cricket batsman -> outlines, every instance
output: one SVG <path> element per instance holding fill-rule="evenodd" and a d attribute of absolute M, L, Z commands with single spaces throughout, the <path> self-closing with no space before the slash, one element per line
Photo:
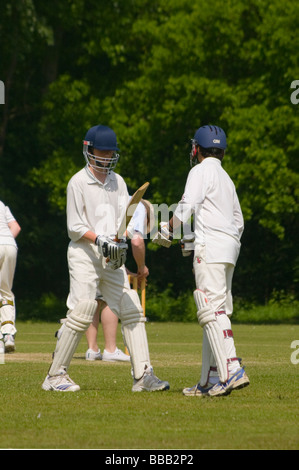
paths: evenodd
<path fill-rule="evenodd" d="M 230 318 L 233 308 L 231 289 L 234 270 L 240 252 L 240 241 L 244 226 L 242 213 L 234 184 L 221 163 L 227 146 L 226 135 L 222 128 L 213 125 L 206 125 L 199 128 L 194 135 L 190 157 L 191 170 L 188 175 L 183 196 L 168 224 L 161 221 L 160 229 L 152 241 L 168 248 L 171 244 L 174 229 L 186 225 L 192 216 L 194 229 L 193 238 L 194 257 L 193 262 L 196 287 L 194 294 L 199 324 L 203 328 L 202 367 L 200 380 L 195 386 L 182 390 L 185 396 L 216 396 L 227 395 L 232 391 L 249 385 L 249 380 L 236 353 Z M 183 250 L 190 252 L 190 233 L 186 245 L 182 239 Z"/>
<path fill-rule="evenodd" d="M 97 309 L 96 295 L 99 289 L 110 309 L 120 318 L 124 341 L 131 358 L 133 381 L 132 392 L 169 390 L 169 382 L 159 380 L 154 374 L 150 360 L 147 336 L 145 326 L 145 319 L 138 294 L 130 287 L 124 264 L 128 247 L 124 238 L 118 239 L 117 234 L 126 214 L 129 198 L 127 187 L 122 177 L 113 171 L 119 158 L 116 134 L 111 128 L 103 125 L 97 125 L 88 130 L 83 143 L 83 150 L 86 166 L 73 176 L 67 185 L 67 227 L 70 240 L 68 248 L 68 262 L 70 281 L 70 288 L 67 300 L 68 311 L 66 320 L 60 329 L 52 363 L 42 386 L 43 390 L 64 391 L 77 391 L 81 388 L 67 374 L 70 363 L 82 336 L 90 325 Z"/>

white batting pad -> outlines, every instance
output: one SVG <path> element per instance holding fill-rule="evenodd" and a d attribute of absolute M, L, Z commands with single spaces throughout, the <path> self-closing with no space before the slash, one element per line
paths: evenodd
<path fill-rule="evenodd" d="M 145 325 L 146 320 L 144 316 L 139 297 L 136 291 L 132 290 L 125 292 L 122 297 L 120 307 L 120 315 L 124 340 L 130 355 L 134 378 L 138 380 L 143 374 L 146 366 L 150 366 L 150 361 L 148 343 Z"/>
<path fill-rule="evenodd" d="M 97 308 L 97 301 L 83 300 L 77 304 L 73 310 L 68 312 L 68 315 L 66 320 L 65 325 L 74 330 L 80 332 L 85 332 L 89 325 L 92 321 Z"/>
<path fill-rule="evenodd" d="M 58 375 L 63 371 L 67 371 L 73 356 L 81 339 L 84 332 L 85 332 L 92 321 L 97 308 L 97 301 L 81 301 L 76 306 L 73 311 L 70 311 L 66 320 L 61 329 L 61 334 L 57 342 L 52 364 L 49 370 L 49 375 Z"/>
<path fill-rule="evenodd" d="M 211 305 L 207 297 L 204 292 L 199 289 L 196 289 L 193 294 L 194 298 L 197 308 L 197 315 L 200 326 L 204 327 L 205 324 L 211 321 L 215 321 L 215 315 Z"/>
<path fill-rule="evenodd" d="M 15 335 L 17 331 L 15 327 L 15 309 L 14 305 L 5 305 L 1 307 L 0 312 L 1 326 L 1 330 L 2 334 L 8 334 Z"/>
<path fill-rule="evenodd" d="M 135 290 L 131 289 L 126 291 L 125 291 L 121 298 L 120 305 L 120 318 L 123 325 L 133 323 L 137 321 L 144 321 L 146 320 L 143 315 L 143 311 L 140 300 L 138 294 Z"/>
<path fill-rule="evenodd" d="M 224 342 L 223 331 L 219 327 L 215 321 L 207 323 L 204 327 L 204 329 L 206 332 L 212 352 L 216 362 L 219 378 L 221 382 L 225 383 L 228 379 L 228 367 L 226 354 Z"/>
<path fill-rule="evenodd" d="M 228 367 L 229 371 L 241 366 L 237 357 L 236 350 L 232 331 L 231 322 L 229 318 L 226 314 L 216 315 L 216 320 L 219 327 L 223 333 L 225 350 L 226 352 L 226 356 L 229 360 Z"/>
<path fill-rule="evenodd" d="M 203 388 L 207 384 L 209 379 L 211 366 L 215 366 L 216 368 L 216 365 L 208 338 L 205 329 L 203 329 L 202 351 L 202 362 L 201 373 L 200 384 Z"/>
<path fill-rule="evenodd" d="M 203 328 L 206 335 L 217 366 L 220 381 L 225 383 L 228 379 L 228 374 L 227 359 L 224 341 L 223 331 L 216 322 L 216 316 L 208 299 L 204 292 L 197 288 L 194 292 L 194 297 L 196 304 L 198 321 Z M 205 361 L 202 379 L 202 382 L 207 375 L 207 370 L 208 366 Z M 207 358 L 208 352 L 207 347 L 205 344 L 205 353 Z"/>

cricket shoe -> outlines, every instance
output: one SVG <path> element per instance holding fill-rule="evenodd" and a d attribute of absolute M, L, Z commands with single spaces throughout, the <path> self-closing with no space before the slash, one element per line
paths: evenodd
<path fill-rule="evenodd" d="M 120 349 L 116 348 L 116 350 L 112 353 L 109 352 L 104 349 L 102 357 L 103 362 L 104 361 L 109 361 L 113 362 L 115 361 L 130 362 L 130 356 L 122 352 Z"/>
<path fill-rule="evenodd" d="M 15 345 L 14 336 L 9 334 L 5 334 L 4 336 L 4 340 L 5 352 L 7 353 L 14 352 L 15 350 Z"/>
<path fill-rule="evenodd" d="M 245 387 L 249 385 L 250 383 L 249 379 L 243 368 L 240 368 L 230 377 L 227 383 L 229 383 L 231 388 L 231 390 L 237 390 Z"/>
<path fill-rule="evenodd" d="M 42 389 L 48 391 L 73 392 L 78 391 L 80 390 L 80 386 L 75 383 L 66 373 L 58 375 L 52 376 L 48 375 L 44 381 L 42 385 Z"/>
<path fill-rule="evenodd" d="M 183 394 L 186 396 L 194 396 L 201 397 L 208 394 L 208 391 L 214 386 L 212 385 L 208 385 L 207 387 L 203 387 L 198 383 L 192 387 L 183 389 Z"/>
<path fill-rule="evenodd" d="M 102 355 L 99 348 L 98 351 L 95 351 L 91 349 L 89 349 L 86 351 L 85 358 L 86 360 L 91 361 L 102 360 Z"/>
<path fill-rule="evenodd" d="M 132 388 L 132 392 L 136 392 L 147 391 L 151 392 L 154 391 L 161 391 L 168 390 L 170 387 L 168 382 L 166 381 L 162 381 L 160 380 L 154 375 L 152 367 L 147 367 L 142 377 L 138 380 L 134 379 L 134 383 Z"/>
<path fill-rule="evenodd" d="M 234 390 L 240 389 L 248 385 L 249 385 L 249 379 L 244 370 L 244 368 L 239 368 L 228 380 L 228 381 L 224 383 L 218 382 L 213 387 L 209 389 L 207 395 L 210 396 L 222 396 L 228 395 Z"/>
<path fill-rule="evenodd" d="M 186 396 L 194 396 L 198 397 L 211 396 L 219 396 L 226 395 L 230 393 L 230 389 L 224 384 L 217 382 L 215 385 L 209 384 L 206 385 L 208 386 L 202 387 L 199 383 L 192 387 L 183 389 L 183 394 Z"/>

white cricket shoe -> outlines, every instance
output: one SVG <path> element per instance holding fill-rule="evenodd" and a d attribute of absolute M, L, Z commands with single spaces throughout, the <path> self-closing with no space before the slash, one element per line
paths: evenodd
<path fill-rule="evenodd" d="M 42 385 L 42 389 L 48 391 L 74 392 L 80 390 L 80 386 L 75 383 L 66 373 L 62 374 L 53 376 L 48 375 L 44 381 Z"/>
<path fill-rule="evenodd" d="M 86 360 L 91 361 L 102 360 L 102 355 L 99 348 L 97 352 L 91 349 L 89 349 L 86 351 L 85 358 Z"/>
<path fill-rule="evenodd" d="M 14 336 L 9 334 L 5 334 L 4 337 L 5 352 L 7 353 L 14 352 L 15 350 L 15 345 Z"/>
<path fill-rule="evenodd" d="M 199 383 L 189 388 L 184 388 L 182 393 L 186 396 L 194 396 L 201 397 L 208 394 L 208 392 L 212 387 L 214 385 L 209 384 L 205 387 L 202 387 Z"/>
<path fill-rule="evenodd" d="M 239 368 L 236 372 L 232 374 L 228 381 L 224 383 L 218 382 L 215 385 L 209 384 L 205 387 L 201 387 L 199 383 L 192 387 L 183 389 L 183 394 L 186 396 L 195 396 L 199 397 L 208 396 L 214 397 L 230 395 L 231 391 L 240 389 L 249 385 L 249 379 L 244 370 L 244 368 Z"/>
<path fill-rule="evenodd" d="M 148 391 L 150 392 L 155 391 L 159 391 L 168 390 L 170 387 L 168 382 L 166 381 L 162 381 L 160 380 L 154 375 L 152 367 L 147 367 L 142 377 L 138 380 L 134 379 L 132 390 L 134 392 Z"/>
<path fill-rule="evenodd" d="M 245 387 L 249 385 L 250 383 L 249 379 L 246 373 L 245 372 L 243 367 L 241 367 L 229 378 L 228 382 L 231 390 L 237 390 Z"/>
<path fill-rule="evenodd" d="M 186 396 L 194 396 L 198 397 L 211 396 L 215 397 L 216 396 L 220 396 L 227 395 L 231 392 L 231 388 L 227 385 L 227 381 L 225 384 L 218 382 L 217 383 L 213 385 L 209 384 L 205 387 L 201 387 L 199 383 L 192 387 L 183 389 L 183 394 Z"/>
<path fill-rule="evenodd" d="M 121 351 L 120 349 L 116 348 L 116 350 L 112 353 L 109 352 L 104 349 L 102 356 L 102 360 L 105 361 L 115 361 L 130 362 L 130 356 Z"/>
<path fill-rule="evenodd" d="M 249 379 L 243 368 L 238 368 L 236 372 L 231 375 L 226 383 L 222 383 L 218 382 L 206 393 L 210 396 L 214 396 L 229 395 L 231 391 L 240 389 L 245 387 L 249 385 Z"/>

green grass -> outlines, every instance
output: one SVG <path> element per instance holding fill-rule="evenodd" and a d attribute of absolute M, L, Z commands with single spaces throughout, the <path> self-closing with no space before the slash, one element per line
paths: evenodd
<path fill-rule="evenodd" d="M 19 322 L 16 342 L 17 350 L 14 354 L 6 355 L 4 364 L 0 364 L 0 397 L 2 408 L 0 416 L 1 448 L 8 449 L 253 449 L 294 450 L 299 448 L 298 413 L 299 364 L 291 363 L 291 342 L 299 339 L 299 325 L 233 325 L 237 353 L 242 358 L 251 382 L 250 386 L 220 398 L 191 398 L 182 396 L 182 387 L 194 385 L 198 381 L 201 363 L 201 328 L 196 323 L 148 323 L 147 328 L 152 362 L 157 376 L 170 382 L 171 390 L 159 393 L 131 393 L 130 364 L 105 363 L 101 362 L 89 363 L 83 359 L 87 343 L 83 338 L 69 368 L 70 375 L 81 387 L 81 391 L 76 393 L 58 393 L 42 391 L 41 385 L 51 362 L 51 355 L 55 345 L 54 333 L 58 326 L 53 323 L 31 323 Z M 118 346 L 122 346 L 122 338 L 119 330 Z M 100 331 L 99 343 L 102 348 L 102 336 Z"/>

